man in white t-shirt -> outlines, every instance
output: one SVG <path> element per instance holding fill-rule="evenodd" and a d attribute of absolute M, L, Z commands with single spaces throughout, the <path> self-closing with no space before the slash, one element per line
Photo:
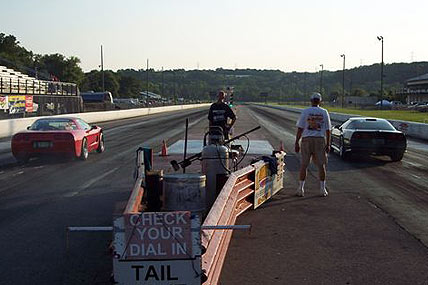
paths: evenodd
<path fill-rule="evenodd" d="M 328 195 L 328 193 L 325 185 L 326 173 L 327 153 L 330 153 L 331 131 L 331 122 L 328 112 L 324 108 L 318 107 L 322 99 L 321 94 L 317 93 L 313 93 L 311 96 L 311 102 L 312 106 L 302 111 L 301 115 L 296 125 L 298 128 L 296 136 L 295 149 L 296 153 L 301 152 L 301 163 L 299 177 L 299 185 L 296 195 L 303 197 L 304 195 L 304 185 L 307 172 L 307 168 L 312 157 L 318 168 L 320 183 L 320 195 L 324 197 Z M 298 143 L 302 137 L 301 145 Z"/>

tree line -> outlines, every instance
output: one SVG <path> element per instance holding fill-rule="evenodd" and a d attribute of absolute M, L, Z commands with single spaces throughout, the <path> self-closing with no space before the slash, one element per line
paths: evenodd
<path fill-rule="evenodd" d="M 312 91 L 320 91 L 327 100 L 335 100 L 344 92 L 346 96 L 380 96 L 380 63 L 345 70 L 345 82 L 343 91 L 342 79 L 343 71 L 323 71 L 321 88 L 321 72 L 285 72 L 277 70 L 238 69 L 192 70 L 177 69 L 163 71 L 151 69 L 121 69 L 116 71 L 108 70 L 104 71 L 105 90 L 111 91 L 114 97 L 138 97 L 140 92 L 147 90 L 161 95 L 168 98 L 176 98 L 180 97 L 192 100 L 210 100 L 210 94 L 227 86 L 234 86 L 235 101 L 264 101 L 259 93 L 268 93 L 268 101 L 305 101 Z M 84 73 L 80 66 L 80 58 L 73 56 L 67 57 L 59 53 L 42 55 L 36 54 L 22 46 L 15 36 L 0 33 L 0 64 L 38 78 L 48 80 L 56 80 L 77 83 L 81 91 L 102 91 L 102 73 L 98 70 L 94 70 Z M 405 85 L 407 79 L 428 73 L 428 62 L 414 62 L 412 63 L 401 63 L 385 64 L 384 69 L 384 98 L 396 100 L 404 100 L 400 95 L 400 91 Z"/>

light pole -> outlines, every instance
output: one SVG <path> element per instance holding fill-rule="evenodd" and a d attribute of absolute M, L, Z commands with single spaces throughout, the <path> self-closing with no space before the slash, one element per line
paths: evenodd
<path fill-rule="evenodd" d="M 174 105 L 178 104 L 177 103 L 176 90 L 176 74 L 175 70 L 173 70 L 174 82 Z"/>
<path fill-rule="evenodd" d="M 161 92 L 161 96 L 164 97 L 164 69 L 162 65 L 162 70 L 161 74 L 162 84 Z"/>
<path fill-rule="evenodd" d="M 320 78 L 320 92 L 322 95 L 323 81 L 323 64 L 320 64 L 321 69 Z"/>
<path fill-rule="evenodd" d="M 148 92 L 149 88 L 149 59 L 147 59 L 146 77 L 146 101 L 148 105 L 148 100 L 149 96 L 148 94 L 149 90 Z"/>
<path fill-rule="evenodd" d="M 343 64 L 342 81 L 342 97 L 341 104 L 342 108 L 344 107 L 344 103 L 345 89 L 345 62 L 346 58 L 345 54 L 343 54 L 339 56 L 343 57 Z"/>
<path fill-rule="evenodd" d="M 105 80 L 104 75 L 103 60 L 103 47 L 101 44 L 101 64 L 102 80 L 102 89 L 104 93 L 105 91 Z"/>
<path fill-rule="evenodd" d="M 383 107 L 383 72 L 384 62 L 383 58 L 384 42 L 383 36 L 377 36 L 377 38 L 380 42 L 381 40 L 381 79 L 380 83 L 381 84 L 380 99 L 380 104 L 381 110 Z"/>

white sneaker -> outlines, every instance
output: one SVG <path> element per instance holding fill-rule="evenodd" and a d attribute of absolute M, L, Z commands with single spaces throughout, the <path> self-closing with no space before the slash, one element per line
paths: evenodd
<path fill-rule="evenodd" d="M 296 196 L 300 197 L 304 197 L 304 189 L 302 188 L 298 188 L 298 190 L 296 192 Z"/>
<path fill-rule="evenodd" d="M 321 188 L 320 191 L 320 196 L 323 197 L 327 197 L 328 196 L 328 192 L 326 188 Z"/>

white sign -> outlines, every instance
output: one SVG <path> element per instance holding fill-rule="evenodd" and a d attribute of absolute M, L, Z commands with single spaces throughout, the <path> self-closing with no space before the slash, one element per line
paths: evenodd
<path fill-rule="evenodd" d="M 192 253 L 191 220 L 191 213 L 187 211 L 180 212 L 152 212 L 124 215 L 125 221 L 125 235 L 127 243 L 124 258 L 129 259 L 185 259 L 195 257 Z"/>
<path fill-rule="evenodd" d="M 114 219 L 114 251 L 113 268 L 115 281 L 121 284 L 134 284 L 187 285 L 201 284 L 201 258 L 200 217 L 188 211 L 177 211 L 173 212 L 150 212 L 126 214 Z"/>
<path fill-rule="evenodd" d="M 201 267 L 201 260 L 199 256 L 198 258 L 187 260 L 167 260 L 145 261 L 120 261 L 116 260 L 114 263 L 114 280 L 120 284 L 136 284 L 171 285 L 200 285 L 202 272 Z"/>

